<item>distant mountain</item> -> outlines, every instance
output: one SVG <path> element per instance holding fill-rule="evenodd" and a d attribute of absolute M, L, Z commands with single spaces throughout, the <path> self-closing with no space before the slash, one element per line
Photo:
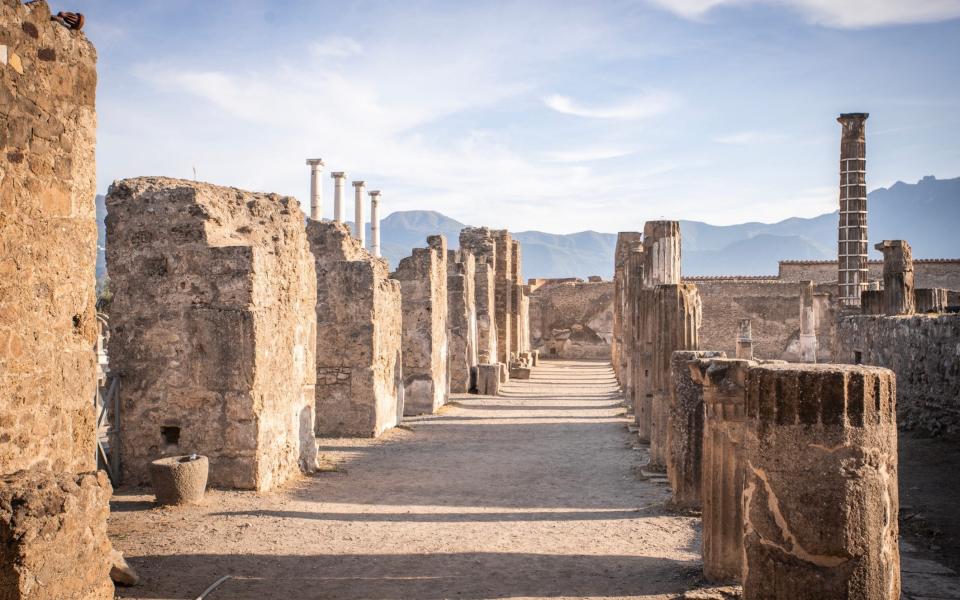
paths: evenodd
<path fill-rule="evenodd" d="M 680 221 L 683 240 L 683 272 L 692 275 L 776 275 L 778 260 L 793 259 L 825 260 L 835 258 L 838 214 L 834 212 L 811 218 L 792 218 L 771 224 L 753 222 L 727 226 L 717 226 L 695 221 Z M 869 194 L 868 226 L 872 258 L 881 257 L 871 247 L 882 239 L 907 239 L 916 258 L 960 258 L 960 239 L 956 232 L 960 219 L 960 178 L 940 180 L 928 175 L 914 185 L 898 182 L 889 188 L 879 188 Z M 562 235 L 525 230 L 512 235 L 522 243 L 523 277 L 586 277 L 590 275 L 612 276 L 616 234 L 588 231 Z M 466 225 L 434 211 L 403 211 L 392 213 L 381 221 L 382 252 L 393 268 L 416 247 L 424 247 L 426 236 L 440 233 L 446 235 L 451 248 L 458 248 L 459 231 Z M 97 264 L 98 278 L 103 272 L 103 218 L 105 214 L 102 196 L 97 196 L 98 227 L 101 234 Z"/>

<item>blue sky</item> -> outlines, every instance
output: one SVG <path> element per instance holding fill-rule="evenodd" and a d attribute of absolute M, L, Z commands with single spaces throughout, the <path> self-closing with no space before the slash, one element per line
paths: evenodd
<path fill-rule="evenodd" d="M 164 0 L 49 0 L 54 10 L 77 10 L 87 15 L 87 33 L 99 50 L 98 188 L 103 193 L 113 179 L 142 175 L 193 177 L 224 185 L 308 197 L 308 157 L 323 157 L 328 171 L 341 170 L 383 192 L 382 211 L 432 209 L 471 224 L 556 232 L 637 230 L 648 218 L 693 219 L 722 224 L 821 214 L 835 209 L 840 112 L 868 112 L 868 185 L 874 188 L 933 174 L 941 178 L 960 176 L 960 0 L 625 0 L 609 2 L 363 2 Z M 332 213 L 332 181 L 324 174 L 326 213 Z"/>

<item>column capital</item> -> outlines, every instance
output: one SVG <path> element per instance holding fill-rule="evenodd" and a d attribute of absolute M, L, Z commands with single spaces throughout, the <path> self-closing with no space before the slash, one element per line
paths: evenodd
<path fill-rule="evenodd" d="M 336 179 L 341 178 L 345 178 L 346 176 L 346 172 L 342 171 L 337 171 L 339 172 L 331 172 L 331 178 Z"/>
<path fill-rule="evenodd" d="M 325 165 L 323 159 L 317 158 L 313 158 L 315 159 L 306 159 L 306 164 L 312 166 L 317 167 L 317 166 L 321 167 Z"/>
<path fill-rule="evenodd" d="M 381 191 L 379 190 L 372 190 L 367 193 L 372 197 L 378 197 L 381 195 Z"/>
<path fill-rule="evenodd" d="M 359 180 L 357 181 L 353 181 L 352 184 L 355 188 L 360 188 L 365 186 L 365 181 Z"/>

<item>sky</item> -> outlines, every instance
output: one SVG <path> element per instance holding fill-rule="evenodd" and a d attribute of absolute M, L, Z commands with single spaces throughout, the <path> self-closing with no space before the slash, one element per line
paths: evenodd
<path fill-rule="evenodd" d="M 324 213 L 332 215 L 332 170 L 382 191 L 381 211 L 434 210 L 471 225 L 554 232 L 638 230 L 649 219 L 688 219 L 724 224 L 812 216 L 836 210 L 840 125 L 834 120 L 841 112 L 867 112 L 868 185 L 871 189 L 927 176 L 960 177 L 960 0 L 663 0 L 475 2 L 446 1 L 172 0 L 50 0 L 51 8 L 85 13 L 87 34 L 99 50 L 97 185 L 102 194 L 114 179 L 145 175 L 164 175 L 291 195 L 308 204 L 309 172 L 305 158 L 324 158 Z"/>

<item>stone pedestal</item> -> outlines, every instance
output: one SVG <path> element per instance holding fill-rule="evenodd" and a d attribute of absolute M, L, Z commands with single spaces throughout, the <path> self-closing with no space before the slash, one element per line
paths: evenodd
<path fill-rule="evenodd" d="M 895 600 L 900 598 L 898 531 L 897 444 L 894 373 L 884 368 L 842 365 L 762 365 L 748 368 L 746 413 L 751 425 L 745 438 L 746 475 L 744 497 L 744 599 L 789 598 L 795 600 Z"/>
<path fill-rule="evenodd" d="M 704 414 L 703 387 L 692 377 L 689 365 L 691 361 L 699 359 L 726 358 L 725 353 L 712 351 L 677 351 L 672 354 L 671 375 L 673 383 L 673 392 L 668 413 L 667 438 L 667 472 L 672 492 L 672 504 L 682 508 L 700 509 L 701 505 L 701 471 L 703 451 Z"/>
<path fill-rule="evenodd" d="M 747 370 L 752 361 L 734 359 L 702 359 L 690 364 L 691 379 L 702 386 L 705 409 L 701 490 L 703 529 L 703 554 L 704 576 L 707 580 L 716 582 L 737 580 L 741 577 L 742 561 L 742 501 L 745 467 L 743 455 L 743 444 L 745 432 L 745 387 Z"/>
<path fill-rule="evenodd" d="M 499 391 L 501 366 L 498 362 L 491 364 L 482 364 L 478 365 L 477 387 L 477 393 L 481 395 L 487 395 L 494 396 L 498 395 Z"/>
<path fill-rule="evenodd" d="M 107 520 L 112 489 L 105 472 L 78 474 L 56 474 L 44 469 L 32 469 L 0 477 L 0 597 L 11 600 L 61 600 L 67 598 L 90 600 L 113 600 L 114 587 L 110 577 L 112 545 L 107 536 Z"/>

